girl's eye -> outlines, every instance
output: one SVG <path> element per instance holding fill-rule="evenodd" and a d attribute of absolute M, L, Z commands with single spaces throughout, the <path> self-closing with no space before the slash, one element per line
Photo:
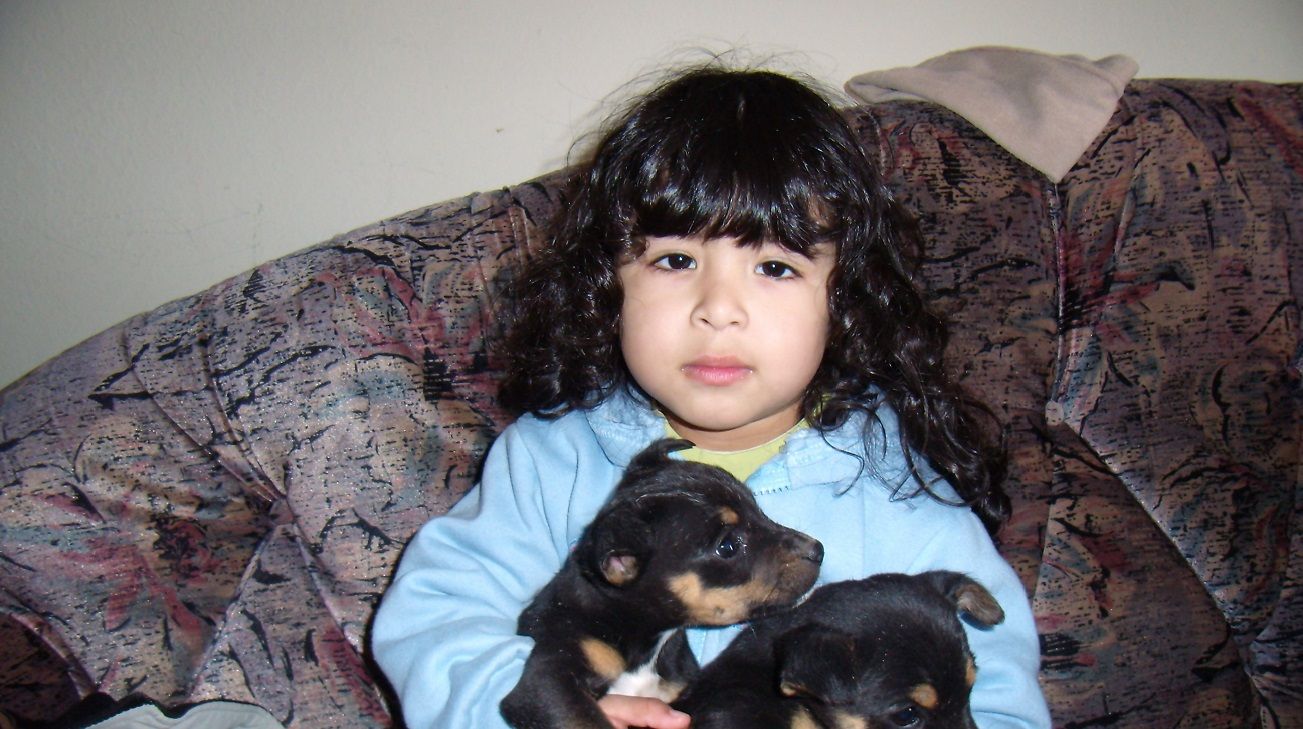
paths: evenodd
<path fill-rule="evenodd" d="M 659 268 L 670 270 L 688 270 L 696 267 L 696 261 L 687 255 L 678 253 L 672 253 L 660 257 L 653 262 L 653 265 Z"/>
<path fill-rule="evenodd" d="M 744 544 L 743 540 L 736 533 L 730 532 L 723 537 L 715 549 L 716 554 L 723 559 L 731 559 L 742 552 Z"/>
<path fill-rule="evenodd" d="M 795 276 L 796 272 L 794 268 L 788 264 L 777 261 L 767 261 L 757 265 L 757 273 L 770 278 L 787 278 Z"/>

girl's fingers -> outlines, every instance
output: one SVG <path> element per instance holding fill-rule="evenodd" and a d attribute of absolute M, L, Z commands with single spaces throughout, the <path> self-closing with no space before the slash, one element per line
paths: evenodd
<path fill-rule="evenodd" d="M 690 725 L 690 716 L 675 710 L 660 699 L 609 694 L 599 700 L 599 706 L 616 729 L 629 729 L 635 727 L 645 727 L 649 729 L 687 729 Z"/>

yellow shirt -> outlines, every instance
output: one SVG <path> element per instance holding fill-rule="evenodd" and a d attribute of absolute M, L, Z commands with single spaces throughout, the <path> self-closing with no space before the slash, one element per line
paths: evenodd
<path fill-rule="evenodd" d="M 685 460 L 707 464 L 722 468 L 744 483 L 757 469 L 780 451 L 791 434 L 807 426 L 802 419 L 790 429 L 770 441 L 748 449 L 737 451 L 716 451 L 703 449 L 695 446 L 679 452 Z M 682 438 L 674 430 L 670 424 L 666 421 L 666 435 L 672 438 Z"/>

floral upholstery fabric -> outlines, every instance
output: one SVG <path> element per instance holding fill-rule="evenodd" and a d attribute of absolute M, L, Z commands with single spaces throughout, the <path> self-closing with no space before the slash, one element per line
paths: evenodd
<path fill-rule="evenodd" d="M 951 354 L 967 385 L 993 405 L 1006 427 L 1015 513 L 1000 542 L 1028 588 L 1042 635 L 1043 685 L 1057 726 L 1297 726 L 1303 724 L 1303 528 L 1303 352 L 1299 305 L 1303 266 L 1303 87 L 1236 82 L 1135 81 L 1090 152 L 1055 186 L 945 109 L 919 102 L 893 102 L 848 112 L 895 194 L 916 213 L 928 245 L 922 273 L 955 325 Z M 217 697 L 260 704 L 289 727 L 387 727 L 398 713 L 365 649 L 369 620 L 407 538 L 468 488 L 488 444 L 507 419 L 494 402 L 493 312 L 503 272 L 540 244 L 564 177 L 559 173 L 530 183 L 433 206 L 338 237 L 126 322 L 61 355 L 0 393 L 0 645 L 0 708 L 29 719 L 51 719 L 93 692 L 183 704 Z"/>

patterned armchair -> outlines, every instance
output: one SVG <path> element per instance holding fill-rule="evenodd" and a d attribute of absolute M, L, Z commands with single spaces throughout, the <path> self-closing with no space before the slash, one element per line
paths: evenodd
<path fill-rule="evenodd" d="M 1031 594 L 1043 641 L 1043 682 L 1057 726 L 1303 726 L 1303 321 L 1303 86 L 1211 81 L 1134 81 L 1106 129 L 1064 181 L 1054 185 L 947 110 L 922 102 L 892 102 L 848 111 L 899 198 L 917 214 L 930 247 L 921 273 L 955 323 L 952 359 L 1007 424 L 1015 514 L 1000 542 Z M 289 727 L 387 727 L 398 713 L 365 649 L 369 621 L 405 542 L 422 522 L 443 512 L 472 483 L 477 463 L 506 419 L 494 401 L 495 362 L 485 345 L 502 271 L 540 244 L 564 177 L 561 172 L 529 183 L 436 205 L 340 236 L 129 320 L 67 351 L 0 393 L 0 646 L 0 708 L 23 720 L 51 720 L 91 694 L 143 695 L 168 705 L 221 698 L 261 705 Z"/>

